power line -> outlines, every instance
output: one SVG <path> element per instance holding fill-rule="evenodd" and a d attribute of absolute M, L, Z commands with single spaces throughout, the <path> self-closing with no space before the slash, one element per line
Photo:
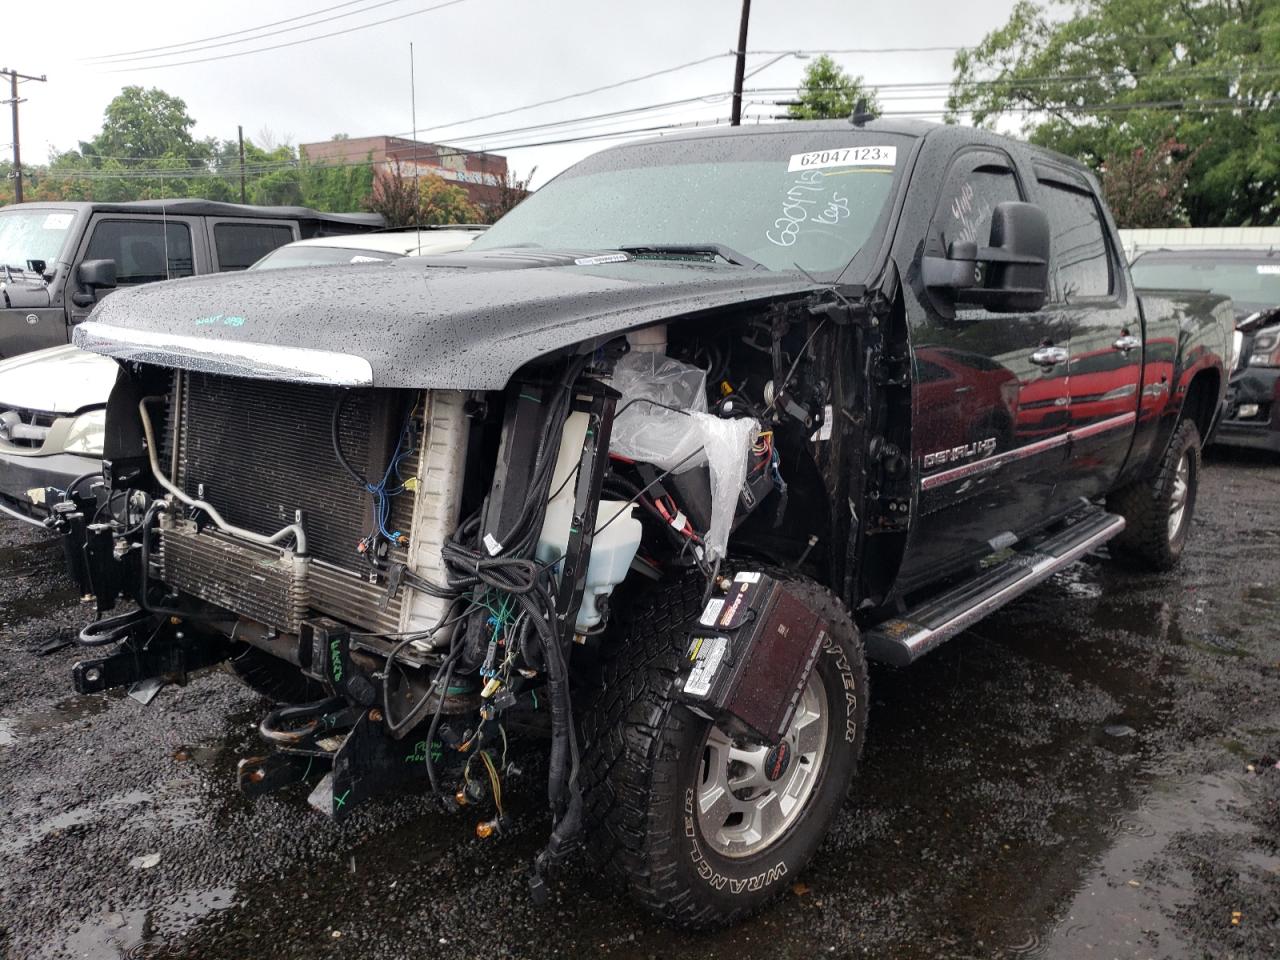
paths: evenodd
<path fill-rule="evenodd" d="M 532 142 L 511 143 L 480 150 L 457 149 L 439 153 L 438 157 L 475 155 L 500 150 L 526 149 L 619 138 L 688 129 L 717 127 L 727 124 L 727 116 L 712 119 L 675 124 L 663 124 L 626 130 L 584 135 Z M 108 173 L 100 171 L 51 171 L 40 175 L 52 179 L 121 180 L 159 179 L 195 179 L 206 177 L 229 176 L 229 172 L 210 170 L 189 170 L 177 169 L 149 170 L 135 169 Z M 266 173 L 281 169 L 298 168 L 296 161 L 248 166 L 249 172 Z M 327 169 L 372 166 L 382 162 L 367 159 L 326 165 Z"/>
<path fill-rule="evenodd" d="M 494 118 L 591 95 L 683 70 L 719 59 L 734 55 L 732 51 L 727 51 L 715 54 L 619 81 L 577 92 L 461 120 L 451 121 L 421 130 L 420 133 L 430 133 L 451 127 Z"/>
<path fill-rule="evenodd" d="M 229 37 L 238 36 L 305 19 L 334 10 L 368 2 L 368 0 L 346 0 L 346 2 L 340 3 L 314 11 L 244 29 L 183 42 L 100 55 L 81 59 L 85 62 L 111 60 L 134 55 L 191 46 Z"/>
<path fill-rule="evenodd" d="M 208 50 L 265 39 L 272 36 L 289 33 L 345 18 L 366 13 L 391 4 L 405 2 L 405 0 L 381 0 L 367 7 L 342 13 L 294 26 L 284 27 L 246 38 L 226 40 L 193 47 L 182 51 L 171 51 L 107 60 L 104 65 L 115 65 L 175 56 L 182 56 Z"/>
<path fill-rule="evenodd" d="M 700 102 L 711 104 L 729 98 L 730 92 L 721 91 L 613 111 L 498 130 L 493 130 L 478 134 L 462 135 L 449 138 L 452 143 L 462 142 L 577 125 L 594 121 L 627 117 L 664 108 L 677 107 Z M 128 162 L 156 162 L 158 158 L 150 157 L 86 154 L 83 159 L 94 160 Z M 171 157 L 165 159 L 202 163 L 218 161 L 218 156 L 201 155 L 199 156 Z M 395 139 L 409 135 L 410 131 L 402 133 L 386 134 L 390 138 Z M 287 164 L 293 161 L 262 161 L 273 163 Z"/>
<path fill-rule="evenodd" d="M 703 127 L 713 127 L 725 124 L 727 118 L 716 118 L 711 120 L 649 126 L 619 131 L 584 134 L 547 140 L 515 142 L 478 149 L 454 149 L 439 152 L 438 157 L 475 155 L 503 150 L 513 150 L 614 139 Z M 173 169 L 153 170 L 137 169 L 110 173 L 100 171 L 59 171 L 41 174 L 52 179 L 118 180 L 165 179 L 196 179 L 229 175 L 226 171 Z M 1238 101 L 1225 98 L 1200 101 L 1153 101 L 1130 104 L 1117 103 L 1076 105 L 1070 108 L 1070 112 L 1097 112 L 1139 110 L 1213 111 L 1240 108 Z M 247 170 L 255 175 L 262 175 L 282 169 L 297 169 L 298 161 L 274 161 L 250 166 Z M 924 111 L 886 111 L 885 117 L 945 116 L 946 110 Z M 366 159 L 324 164 L 326 169 L 373 166 L 381 162 Z M 1006 112 L 1027 113 L 1046 112 L 1040 108 L 1014 107 Z M 759 101 L 758 105 L 768 105 L 768 101 Z M 974 111 L 960 110 L 966 114 Z"/>
<path fill-rule="evenodd" d="M 315 36 L 290 41 L 273 45 L 190 60 L 184 60 L 170 63 L 121 68 L 105 71 L 109 73 L 118 73 L 154 70 L 212 62 L 291 47 L 315 41 L 344 35 L 463 3 L 468 0 L 444 0 L 446 1 L 425 8 Z"/>

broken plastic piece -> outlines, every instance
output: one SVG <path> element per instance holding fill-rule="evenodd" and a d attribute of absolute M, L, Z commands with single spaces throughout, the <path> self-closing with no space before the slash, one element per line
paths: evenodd
<path fill-rule="evenodd" d="M 678 474 L 703 464 L 709 464 L 711 482 L 711 516 L 706 538 L 706 555 L 713 560 L 724 556 L 740 491 L 746 476 L 748 451 L 760 427 L 753 419 L 724 419 L 707 413 L 704 370 L 657 354 L 631 353 L 621 358 L 614 369 L 613 385 L 621 395 L 611 436 L 610 452 Z"/>

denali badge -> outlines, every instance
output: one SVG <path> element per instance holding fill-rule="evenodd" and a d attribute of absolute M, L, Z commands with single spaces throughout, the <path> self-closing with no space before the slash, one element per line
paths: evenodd
<path fill-rule="evenodd" d="M 925 469 L 976 457 L 987 457 L 996 451 L 997 441 L 994 437 L 981 440 L 924 455 L 922 465 Z"/>

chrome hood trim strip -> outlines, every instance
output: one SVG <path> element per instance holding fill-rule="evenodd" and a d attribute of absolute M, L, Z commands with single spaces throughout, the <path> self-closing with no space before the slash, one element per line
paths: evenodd
<path fill-rule="evenodd" d="M 261 344 L 158 333 L 89 321 L 76 326 L 73 335 L 73 344 L 84 350 L 122 360 L 213 374 L 341 387 L 368 387 L 373 385 L 373 368 L 366 359 L 350 354 L 299 347 Z"/>

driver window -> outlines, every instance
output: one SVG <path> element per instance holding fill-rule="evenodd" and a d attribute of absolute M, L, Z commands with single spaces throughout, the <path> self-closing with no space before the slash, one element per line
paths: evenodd
<path fill-rule="evenodd" d="M 942 245 L 941 254 L 945 255 L 952 242 L 971 242 L 980 247 L 988 246 L 993 211 L 998 203 L 1022 200 L 1016 176 L 1010 168 L 986 157 L 963 159 L 953 166 L 942 192 L 934 220 L 934 237 L 940 237 Z"/>
<path fill-rule="evenodd" d="M 115 261 L 117 268 L 117 282 L 120 286 L 153 282 L 193 275 L 194 269 L 191 236 L 187 223 L 156 219 L 152 220 L 105 220 L 97 223 L 83 260 L 110 259 Z"/>

